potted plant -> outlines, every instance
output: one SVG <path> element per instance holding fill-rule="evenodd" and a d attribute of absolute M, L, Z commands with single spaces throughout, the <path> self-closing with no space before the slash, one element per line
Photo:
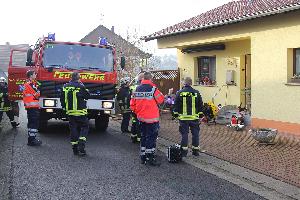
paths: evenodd
<path fill-rule="evenodd" d="M 296 73 L 298 74 L 294 74 L 291 79 L 291 83 L 300 83 L 300 73 Z"/>
<path fill-rule="evenodd" d="M 253 129 L 249 130 L 254 139 L 261 143 L 270 144 L 272 144 L 273 143 L 278 132 L 277 129 L 265 128 L 259 128 L 257 129 Z"/>

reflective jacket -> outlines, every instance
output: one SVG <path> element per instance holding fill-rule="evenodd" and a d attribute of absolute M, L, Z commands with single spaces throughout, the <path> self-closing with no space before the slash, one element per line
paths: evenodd
<path fill-rule="evenodd" d="M 40 92 L 38 88 L 38 85 L 36 81 L 29 81 L 24 84 L 23 97 L 23 99 L 24 105 L 26 109 L 31 108 L 40 108 L 39 103 Z"/>
<path fill-rule="evenodd" d="M 133 94 L 131 93 L 135 92 L 136 88 L 141 84 L 137 84 L 130 86 L 130 93 Z"/>
<path fill-rule="evenodd" d="M 81 82 L 74 82 L 70 81 L 70 82 L 64 85 L 63 88 L 61 96 L 61 103 L 63 108 L 66 112 L 67 115 L 74 116 L 82 116 L 87 115 L 87 110 L 86 101 L 90 96 L 89 92 Z"/>
<path fill-rule="evenodd" d="M 185 87 L 177 92 L 175 100 L 174 110 L 174 114 L 177 114 L 179 120 L 197 120 L 199 119 L 199 115 L 202 114 L 203 109 L 203 105 L 202 98 L 198 90 L 193 89 L 191 86 L 185 86 Z"/>
<path fill-rule="evenodd" d="M 131 92 L 129 87 L 126 87 L 122 86 L 117 94 L 117 98 L 120 108 L 123 113 L 130 112 L 130 106 Z"/>
<path fill-rule="evenodd" d="M 131 110 L 137 115 L 138 120 L 142 122 L 151 123 L 158 122 L 159 120 L 159 111 L 158 104 L 162 104 L 164 101 L 164 96 L 154 85 L 150 80 L 142 80 L 141 85 L 136 88 L 136 89 L 133 93 L 130 103 Z"/>
<path fill-rule="evenodd" d="M 8 88 L 6 82 L 5 85 L 1 86 L 0 84 L 0 112 L 4 112 L 8 111 L 12 109 L 11 104 L 11 103 L 8 98 Z"/>

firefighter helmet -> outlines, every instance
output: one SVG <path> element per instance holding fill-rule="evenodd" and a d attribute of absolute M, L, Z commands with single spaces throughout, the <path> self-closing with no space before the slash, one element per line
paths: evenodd
<path fill-rule="evenodd" d="M 6 82 L 6 79 L 4 77 L 0 77 L 0 82 L 3 82 L 1 83 Z"/>
<path fill-rule="evenodd" d="M 130 78 L 129 77 L 125 77 L 121 79 L 120 82 L 121 85 L 125 85 L 129 83 L 130 82 Z"/>

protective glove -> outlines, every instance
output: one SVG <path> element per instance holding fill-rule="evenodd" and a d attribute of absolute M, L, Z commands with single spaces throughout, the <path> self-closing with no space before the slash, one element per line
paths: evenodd
<path fill-rule="evenodd" d="M 179 117 L 179 115 L 176 111 L 175 113 L 174 111 L 172 119 L 175 119 Z"/>

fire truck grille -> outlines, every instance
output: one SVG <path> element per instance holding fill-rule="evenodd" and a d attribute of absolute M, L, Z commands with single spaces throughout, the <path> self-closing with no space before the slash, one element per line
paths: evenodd
<path fill-rule="evenodd" d="M 113 84 L 104 84 L 88 83 L 84 83 L 85 86 L 89 91 L 91 95 L 91 99 L 101 99 L 106 100 L 113 99 L 115 96 L 115 85 Z M 63 82 L 45 81 L 41 81 L 40 87 L 41 95 L 41 96 L 45 97 L 54 98 L 59 98 L 62 90 L 62 88 L 65 83 Z"/>

